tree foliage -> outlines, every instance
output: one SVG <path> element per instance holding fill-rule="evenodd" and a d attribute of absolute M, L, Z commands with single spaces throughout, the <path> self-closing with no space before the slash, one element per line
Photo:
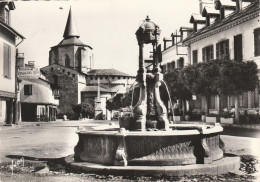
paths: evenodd
<path fill-rule="evenodd" d="M 83 117 L 88 117 L 93 118 L 94 116 L 95 109 L 94 108 L 94 100 L 92 99 L 90 100 L 89 98 L 87 101 L 80 103 L 82 104 L 73 105 L 71 106 L 73 111 L 78 115 L 78 117 L 82 116 Z"/>
<path fill-rule="evenodd" d="M 256 63 L 252 61 L 242 62 L 238 62 L 230 60 L 213 60 L 206 63 L 199 63 L 194 65 L 190 65 L 186 67 L 181 71 L 182 79 L 186 87 L 194 94 L 200 94 L 205 96 L 209 96 L 214 94 L 223 95 L 227 95 L 240 94 L 245 91 L 254 90 L 256 83 L 258 79 L 257 74 L 257 67 Z"/>
<path fill-rule="evenodd" d="M 171 98 L 172 99 L 176 100 L 178 99 L 183 100 L 187 100 L 191 99 L 192 95 L 191 93 L 184 84 L 183 80 L 181 77 L 181 70 L 179 69 L 174 69 L 173 72 L 167 73 L 164 75 L 164 79 L 169 89 L 170 94 Z"/>

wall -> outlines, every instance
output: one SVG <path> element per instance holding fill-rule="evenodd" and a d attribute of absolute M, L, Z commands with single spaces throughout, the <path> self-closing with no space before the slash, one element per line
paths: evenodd
<path fill-rule="evenodd" d="M 120 80 L 118 77 L 118 76 L 93 76 L 89 75 L 88 77 L 87 75 L 87 84 L 96 85 L 98 84 L 98 77 L 99 79 L 99 83 L 105 85 L 110 86 L 108 87 L 113 87 L 117 85 L 121 85 L 121 87 L 123 87 L 130 88 L 133 83 L 135 82 L 135 78 L 133 77 L 128 77 L 120 76 Z M 91 81 L 91 77 L 93 78 Z M 102 77 L 102 79 L 100 78 Z"/>
<path fill-rule="evenodd" d="M 185 46 L 178 46 L 177 50 L 176 48 L 176 44 L 175 46 L 170 47 L 163 51 L 162 54 L 162 61 L 161 65 L 166 65 L 167 65 L 167 63 L 175 62 L 175 68 L 178 68 L 178 58 L 179 60 L 181 56 L 184 60 L 184 66 L 189 65 L 189 62 L 187 54 L 188 54 L 188 48 Z M 167 67 L 168 66 L 166 66 L 166 70 L 162 70 L 164 71 L 162 72 L 169 71 Z"/>
<path fill-rule="evenodd" d="M 255 18 L 251 20 L 230 28 L 223 32 L 223 31 L 206 38 L 198 41 L 191 44 L 191 52 L 194 50 L 198 50 L 198 62 L 202 62 L 202 48 L 213 44 L 214 50 L 214 59 L 216 59 L 216 43 L 217 43 L 222 40 L 229 39 L 229 43 L 230 57 L 232 59 L 234 59 L 234 36 L 240 34 L 242 34 L 243 47 L 243 59 L 246 60 L 253 60 L 258 64 L 256 65 L 260 66 L 260 57 L 254 57 L 254 29 L 259 27 L 259 23 L 257 18 Z M 192 60 L 192 55 L 190 56 L 191 60 Z"/>
<path fill-rule="evenodd" d="M 3 122 L 5 122 L 6 116 L 6 101 L 1 99 L 0 97 L 0 123 Z"/>
<path fill-rule="evenodd" d="M 15 36 L 2 27 L 0 25 L 0 91 L 9 92 L 14 94 L 15 92 L 15 59 L 16 55 L 15 42 Z M 11 70 L 11 77 L 9 78 L 4 78 L 3 71 L 3 56 L 4 44 L 6 44 L 10 46 L 11 48 L 11 66 L 10 64 Z"/>
<path fill-rule="evenodd" d="M 50 84 L 42 80 L 38 79 L 25 79 L 19 84 L 20 86 L 20 101 L 23 103 L 33 103 L 48 104 L 59 105 L 59 100 L 55 99 L 54 98 Z M 24 85 L 32 85 L 32 95 L 24 95 Z"/>
<path fill-rule="evenodd" d="M 74 70 L 65 68 L 61 66 L 57 65 L 51 65 L 46 67 L 42 68 L 46 73 L 46 77 L 50 82 L 54 83 L 53 77 L 55 74 L 58 78 L 58 85 L 60 88 L 60 98 L 59 102 L 58 111 L 57 109 L 59 115 L 62 116 L 66 113 L 68 115 L 70 115 L 74 113 L 71 106 L 76 105 L 80 102 L 78 102 L 78 97 L 81 97 L 77 94 L 79 93 L 78 88 L 78 72 Z"/>
<path fill-rule="evenodd" d="M 68 45 L 64 46 L 56 46 L 52 48 L 51 49 L 49 52 L 49 64 L 59 64 L 65 66 L 65 58 L 66 54 L 69 56 L 70 60 L 70 67 L 82 72 L 87 73 L 87 72 L 90 68 L 90 60 L 93 60 L 92 50 L 90 48 L 86 47 L 84 48 L 80 46 Z M 79 67 L 80 63 L 81 65 L 81 70 Z"/>

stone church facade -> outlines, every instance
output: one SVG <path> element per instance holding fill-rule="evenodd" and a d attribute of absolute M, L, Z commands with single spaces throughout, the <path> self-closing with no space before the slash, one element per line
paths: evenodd
<path fill-rule="evenodd" d="M 100 95 L 102 99 L 103 103 L 101 103 L 104 115 L 106 119 L 110 119 L 110 113 L 105 109 L 105 101 L 111 97 L 124 87 L 124 90 L 134 82 L 134 77 L 113 69 L 92 69 L 93 61 L 93 51 L 92 47 L 81 42 L 79 36 L 75 22 L 72 16 L 72 11 L 70 9 L 62 41 L 57 45 L 50 48 L 49 55 L 49 65 L 41 69 L 46 77 L 53 85 L 54 92 L 60 101 L 57 111 L 57 116 L 61 118 L 63 115 L 67 115 L 69 119 L 75 119 L 75 114 L 72 109 L 72 105 L 77 105 L 89 99 L 95 100 L 97 96 L 98 86 L 97 88 L 98 83 L 92 82 L 100 76 L 104 78 L 101 82 L 100 86 L 101 90 Z M 121 88 L 111 88 L 111 84 L 103 83 L 108 76 L 117 76 L 117 81 Z M 103 75 L 103 74 L 109 72 L 109 75 Z M 125 84 L 127 79 L 130 80 Z M 93 81 L 89 78 L 93 77 Z M 102 74 L 97 74 L 101 72 Z"/>

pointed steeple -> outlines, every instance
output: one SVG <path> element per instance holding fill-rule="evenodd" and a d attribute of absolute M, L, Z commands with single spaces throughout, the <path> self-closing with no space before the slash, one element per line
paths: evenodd
<path fill-rule="evenodd" d="M 63 39 L 67 39 L 70 38 L 75 37 L 79 38 L 80 37 L 78 33 L 76 25 L 73 17 L 72 16 L 71 6 L 70 9 L 66 25 L 63 37 L 65 38 Z"/>

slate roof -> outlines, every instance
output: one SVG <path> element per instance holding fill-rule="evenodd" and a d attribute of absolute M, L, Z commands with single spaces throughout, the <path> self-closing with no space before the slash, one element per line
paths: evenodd
<path fill-rule="evenodd" d="M 73 38 L 64 39 L 56 46 L 60 46 L 73 45 L 79 46 L 88 47 L 91 49 L 93 48 L 88 45 L 84 44 L 76 37 L 71 37 Z"/>
<path fill-rule="evenodd" d="M 235 9 L 236 9 L 236 2 L 232 2 L 231 0 L 219 0 L 215 1 L 215 7 L 218 11 L 220 8 L 221 7 L 231 7 Z"/>
<path fill-rule="evenodd" d="M 70 9 L 66 25 L 63 37 L 66 39 L 68 38 L 75 37 L 79 38 L 80 37 L 75 23 L 74 19 L 72 15 L 71 6 Z"/>
<path fill-rule="evenodd" d="M 114 69 L 94 69 L 90 70 L 87 74 L 88 75 L 92 75 L 96 76 L 94 75 L 98 75 L 102 76 L 100 75 L 109 76 L 121 76 L 134 77 L 130 75 Z"/>
<path fill-rule="evenodd" d="M 190 23 L 199 22 L 205 23 L 206 21 L 204 17 L 203 17 L 199 14 L 192 14 L 190 19 Z"/>
<path fill-rule="evenodd" d="M 190 34 L 187 38 L 183 40 L 184 43 L 191 39 L 192 39 L 207 32 L 215 29 L 225 25 L 229 23 L 245 16 L 249 14 L 254 12 L 259 11 L 259 2 L 257 1 L 255 1 L 240 11 L 239 12 L 235 12 L 231 14 L 224 19 L 215 21 L 212 25 L 204 27 L 196 32 Z"/>
<path fill-rule="evenodd" d="M 204 17 L 208 14 L 215 15 L 219 15 L 219 11 L 214 8 L 210 7 L 204 7 L 204 8 L 202 12 L 202 16 Z"/>

